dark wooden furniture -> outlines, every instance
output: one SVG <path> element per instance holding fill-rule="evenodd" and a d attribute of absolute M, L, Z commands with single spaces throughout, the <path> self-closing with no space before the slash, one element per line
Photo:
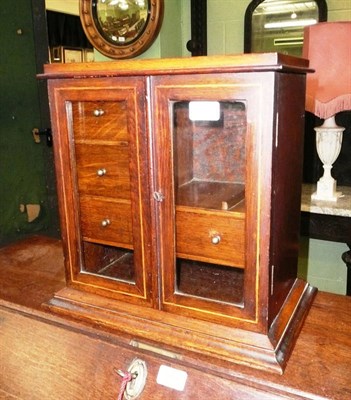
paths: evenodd
<path fill-rule="evenodd" d="M 136 356 L 146 362 L 148 371 L 145 388 L 139 400 L 189 399 L 193 400 L 234 399 L 274 400 L 279 399 L 324 399 L 345 400 L 351 397 L 351 301 L 349 297 L 323 293 L 318 293 L 300 334 L 284 374 L 279 375 L 238 365 L 233 369 L 224 361 L 216 365 L 193 356 L 192 352 L 184 352 L 180 358 L 171 358 L 171 353 L 157 354 L 154 349 L 145 350 L 134 347 L 121 335 L 115 335 L 101 328 L 98 323 L 90 325 L 53 315 L 42 309 L 42 303 L 49 300 L 55 291 L 65 286 L 62 249 L 60 241 L 43 237 L 34 237 L 0 249 L 0 399 L 47 400 L 63 399 L 68 400 L 92 399 L 97 400 L 115 400 L 120 389 L 121 379 L 115 372 L 115 368 L 125 370 Z M 188 373 L 184 391 L 178 391 L 156 383 L 161 364 Z"/>
<path fill-rule="evenodd" d="M 134 340 L 141 346 L 161 346 L 175 353 L 191 350 L 195 357 L 248 365 L 282 373 L 314 294 L 315 290 L 297 278 L 297 266 L 302 166 L 302 136 L 304 121 L 305 76 L 308 64 L 306 60 L 275 54 L 207 57 L 84 64 L 45 65 L 44 78 L 48 79 L 62 229 L 66 266 L 67 287 L 58 292 L 47 304 L 52 311 L 111 329 Z"/>

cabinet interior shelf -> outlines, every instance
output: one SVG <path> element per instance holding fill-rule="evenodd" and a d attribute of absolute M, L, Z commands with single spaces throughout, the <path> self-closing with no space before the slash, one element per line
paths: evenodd
<path fill-rule="evenodd" d="M 177 199 L 177 204 L 183 206 L 219 210 L 234 211 L 244 199 L 245 193 L 245 188 L 244 184 L 238 183 L 232 183 L 211 181 L 193 180 L 179 187 L 178 188 L 176 197 Z"/>

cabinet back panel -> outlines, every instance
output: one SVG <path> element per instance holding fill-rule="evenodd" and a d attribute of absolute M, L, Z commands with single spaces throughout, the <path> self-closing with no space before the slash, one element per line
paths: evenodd
<path fill-rule="evenodd" d="M 217 121 L 191 121 L 189 118 L 189 102 L 176 102 L 173 107 L 174 109 L 174 141 L 177 147 L 175 161 L 175 168 L 179 186 L 193 179 L 197 180 L 231 182 L 244 183 L 245 179 L 245 139 L 247 128 L 245 105 L 240 102 L 232 102 L 226 101 L 220 103 L 220 119 Z"/>

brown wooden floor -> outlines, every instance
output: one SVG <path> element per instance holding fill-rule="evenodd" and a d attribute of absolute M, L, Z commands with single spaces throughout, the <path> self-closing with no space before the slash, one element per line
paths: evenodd
<path fill-rule="evenodd" d="M 40 310 L 42 302 L 50 299 L 54 293 L 65 285 L 63 263 L 63 254 L 61 241 L 56 239 L 42 236 L 33 236 L 0 249 L 0 298 L 18 304 Z"/>

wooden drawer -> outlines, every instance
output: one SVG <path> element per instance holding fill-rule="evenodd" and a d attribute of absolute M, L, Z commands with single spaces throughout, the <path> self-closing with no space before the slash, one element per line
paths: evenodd
<path fill-rule="evenodd" d="M 82 196 L 80 199 L 80 208 L 81 230 L 84 239 L 86 240 L 99 241 L 105 243 L 111 243 L 117 246 L 132 248 L 133 241 L 132 234 L 132 223 L 131 204 L 127 201 L 110 201 L 88 196 Z"/>
<path fill-rule="evenodd" d="M 129 145 L 125 141 L 115 145 L 103 145 L 81 144 L 76 144 L 76 161 L 78 180 L 78 185 L 79 191 L 83 194 L 98 195 L 120 199 L 130 199 L 130 180 L 129 161 L 130 163 Z"/>
<path fill-rule="evenodd" d="M 127 126 L 127 120 L 126 103 L 121 101 L 112 102 L 96 101 L 94 102 L 73 102 L 72 105 L 73 117 L 74 135 L 76 140 L 96 140 L 129 141 L 129 136 Z"/>
<path fill-rule="evenodd" d="M 177 256 L 184 258 L 230 266 L 244 268 L 245 258 L 245 220 L 230 212 L 211 212 L 183 207 L 178 207 L 176 213 L 176 246 Z M 216 235 L 220 238 L 219 242 L 215 244 L 211 241 Z"/>

